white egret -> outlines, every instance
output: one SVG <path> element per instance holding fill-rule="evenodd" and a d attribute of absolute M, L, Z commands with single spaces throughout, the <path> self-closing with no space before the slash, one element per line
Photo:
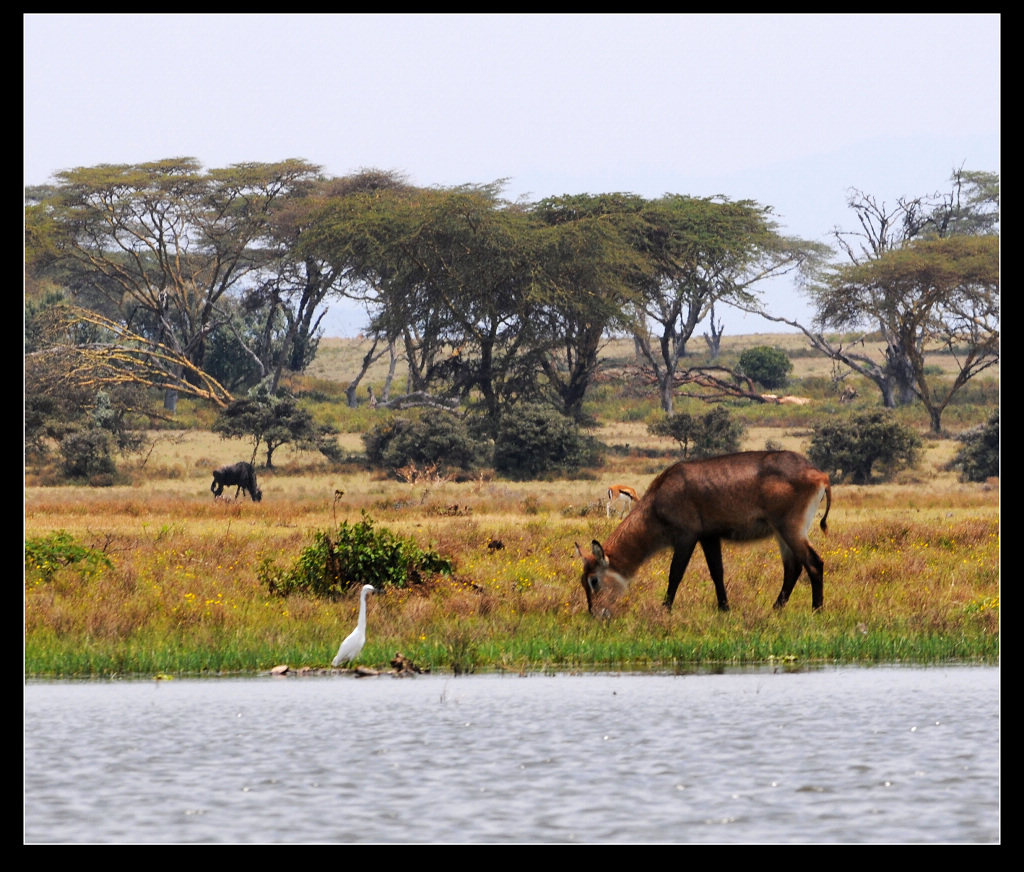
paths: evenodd
<path fill-rule="evenodd" d="M 362 587 L 360 597 L 360 606 L 357 626 L 353 631 L 341 644 L 331 666 L 337 667 L 344 662 L 352 662 L 359 655 L 363 648 L 366 640 L 366 594 L 378 592 L 372 585 L 367 584 Z"/>

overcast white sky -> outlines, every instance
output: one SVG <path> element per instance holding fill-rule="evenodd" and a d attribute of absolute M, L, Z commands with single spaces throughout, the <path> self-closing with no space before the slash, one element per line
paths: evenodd
<path fill-rule="evenodd" d="M 653 198 L 667 192 L 755 200 L 774 207 L 784 233 L 825 242 L 834 225 L 852 227 L 846 192 L 853 186 L 887 200 L 944 189 L 954 167 L 1000 171 L 1000 16 L 991 13 L 898 15 L 382 14 L 179 14 L 28 14 L 24 16 L 24 183 L 39 185 L 64 168 L 192 155 L 208 167 L 299 157 L 338 177 L 368 167 L 402 171 L 414 185 L 451 185 L 507 179 L 508 198 L 627 191 Z M 765 289 L 775 311 L 809 322 L 807 306 L 786 282 Z M 778 327 L 754 316 L 727 315 L 727 333 L 771 332 Z M 334 310 L 328 335 L 354 335 L 363 325 L 353 310 Z"/>

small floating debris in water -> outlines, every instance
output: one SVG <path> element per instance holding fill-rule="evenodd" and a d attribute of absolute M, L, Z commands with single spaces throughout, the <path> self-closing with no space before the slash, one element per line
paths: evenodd
<path fill-rule="evenodd" d="M 421 668 L 399 651 L 390 662 L 390 664 L 395 670 L 396 673 L 399 677 L 417 674 L 421 674 L 425 671 L 429 672 L 429 669 L 425 670 Z"/>

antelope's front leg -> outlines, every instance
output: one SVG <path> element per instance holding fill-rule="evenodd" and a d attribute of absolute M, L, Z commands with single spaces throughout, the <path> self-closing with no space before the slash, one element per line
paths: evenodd
<path fill-rule="evenodd" d="M 708 537 L 701 540 L 701 544 L 707 565 L 715 587 L 718 606 L 719 611 L 730 611 L 724 581 L 724 573 L 721 548 L 721 539 L 717 537 Z"/>
<path fill-rule="evenodd" d="M 667 610 L 671 610 L 678 587 L 687 567 L 697 540 L 681 543 L 676 547 L 670 567 L 668 587 L 663 605 Z"/>

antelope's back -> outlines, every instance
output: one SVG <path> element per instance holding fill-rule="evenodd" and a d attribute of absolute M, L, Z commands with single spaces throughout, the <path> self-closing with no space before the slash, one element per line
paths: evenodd
<path fill-rule="evenodd" d="M 653 510 L 660 515 L 670 514 L 675 522 L 703 527 L 710 523 L 735 523 L 749 516 L 772 514 L 791 505 L 794 499 L 805 493 L 809 494 L 828 484 L 828 478 L 800 454 L 790 451 L 749 451 L 703 459 L 681 461 L 663 471 L 652 483 L 644 497 L 651 500 Z"/>

